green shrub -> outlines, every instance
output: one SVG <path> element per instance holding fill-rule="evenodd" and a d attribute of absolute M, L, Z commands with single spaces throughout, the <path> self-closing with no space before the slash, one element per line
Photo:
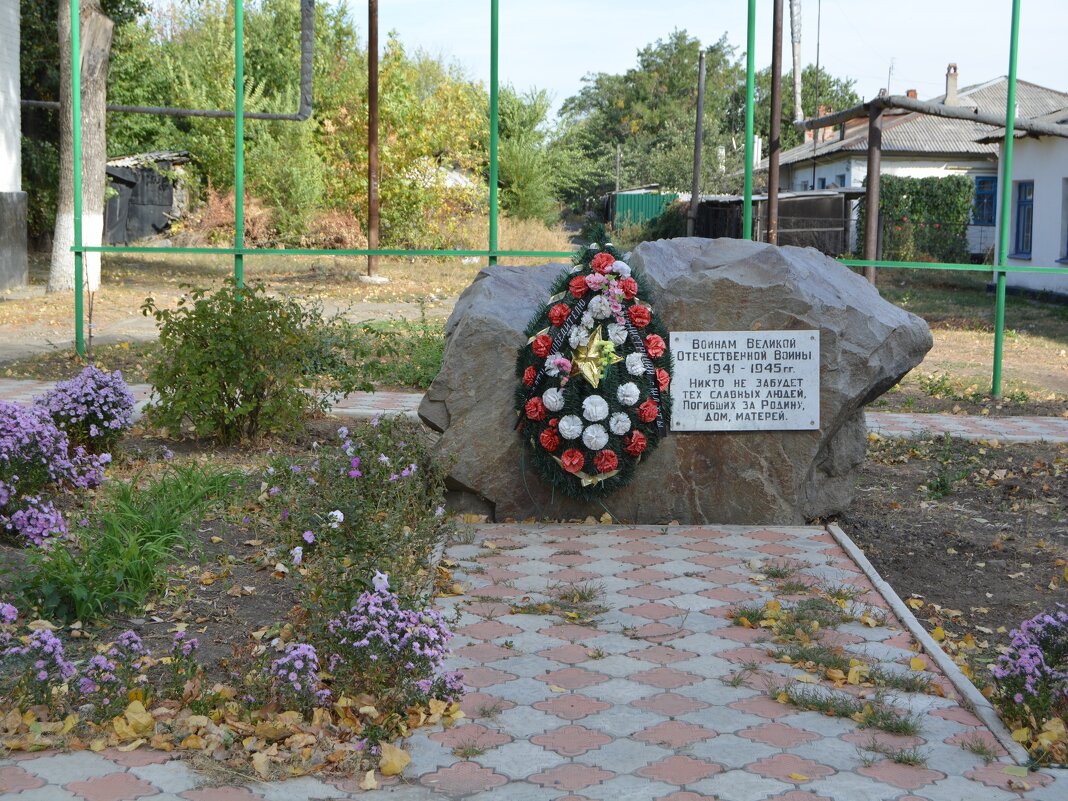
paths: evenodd
<path fill-rule="evenodd" d="M 371 388 L 358 378 L 349 356 L 353 345 L 351 328 L 340 323 L 337 317 L 325 318 L 318 304 L 304 306 L 295 300 L 272 297 L 261 284 L 238 289 L 231 284 L 211 294 L 205 289 L 195 289 L 173 309 L 158 308 L 152 298 L 146 299 L 141 312 L 153 315 L 159 324 L 159 355 L 148 375 L 157 395 L 145 412 L 149 422 L 176 434 L 191 426 L 194 435 L 230 443 L 262 433 L 284 433 L 299 428 L 309 413 L 325 409 L 332 399 L 357 389 Z"/>
<path fill-rule="evenodd" d="M 427 388 L 440 370 L 444 351 L 444 332 L 440 322 L 394 320 L 386 322 L 369 322 L 360 324 L 357 328 L 355 357 L 368 377 L 378 386 Z"/>
<path fill-rule="evenodd" d="M 326 615 L 351 607 L 359 595 L 370 588 L 370 581 L 376 572 L 387 573 L 395 590 L 406 600 L 425 596 L 433 553 L 447 533 L 443 509 L 445 466 L 432 458 L 424 433 L 418 423 L 397 417 L 386 417 L 339 430 L 337 441 L 321 446 L 314 459 L 277 459 L 267 471 L 260 500 L 278 514 L 264 516 L 278 521 L 277 537 L 301 550 L 290 555 L 307 568 L 308 600 Z"/>
<path fill-rule="evenodd" d="M 149 594 L 164 585 L 166 569 L 179 552 L 195 550 L 188 528 L 215 500 L 225 496 L 234 480 L 234 475 L 193 465 L 172 468 L 140 489 L 136 482 L 112 484 L 90 516 L 73 529 L 71 542 L 31 553 L 25 574 L 14 581 L 25 604 L 37 606 L 43 615 L 60 620 L 92 620 L 114 609 L 136 609 L 143 605 Z"/>

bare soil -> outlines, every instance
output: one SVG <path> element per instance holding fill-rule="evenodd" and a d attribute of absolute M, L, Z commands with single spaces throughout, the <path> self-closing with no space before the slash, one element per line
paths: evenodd
<path fill-rule="evenodd" d="M 1068 446 L 1040 443 L 995 446 L 939 437 L 908 440 L 879 440 L 871 444 L 867 461 L 858 475 L 855 503 L 836 520 L 902 598 L 917 597 L 925 602 L 916 615 L 931 629 L 941 625 L 951 638 L 971 632 L 984 648 L 987 660 L 993 657 L 996 646 L 1008 642 L 1008 632 L 1025 619 L 1058 602 L 1068 603 Z"/>

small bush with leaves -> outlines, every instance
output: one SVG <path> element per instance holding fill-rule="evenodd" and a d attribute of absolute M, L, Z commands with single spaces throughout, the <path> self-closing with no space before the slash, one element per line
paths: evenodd
<path fill-rule="evenodd" d="M 107 373 L 90 364 L 72 379 L 58 382 L 53 388 L 35 400 L 35 406 L 44 409 L 58 426 L 66 432 L 72 444 L 83 446 L 91 453 L 102 453 L 110 450 L 122 435 L 131 427 L 133 419 L 134 399 L 120 371 Z"/>
<path fill-rule="evenodd" d="M 308 603 L 317 607 L 324 617 L 351 606 L 357 597 L 370 587 L 369 578 L 377 572 L 390 573 L 394 588 L 408 599 L 426 593 L 431 556 L 448 532 L 444 514 L 444 466 L 432 458 L 423 433 L 417 424 L 395 416 L 339 429 L 337 441 L 322 445 L 314 459 L 296 460 L 277 458 L 263 477 L 262 501 L 273 513 L 278 536 L 295 548 L 290 557 L 304 563 L 309 590 Z"/>
<path fill-rule="evenodd" d="M 146 411 L 149 421 L 176 435 L 191 428 L 195 435 L 230 443 L 262 433 L 280 434 L 297 429 L 309 413 L 324 409 L 330 400 L 357 389 L 368 389 L 351 364 L 351 331 L 336 318 L 325 318 L 319 306 L 271 296 L 263 285 L 250 285 L 239 289 L 233 283 L 213 293 L 195 288 L 172 309 L 159 308 L 151 297 L 142 305 L 142 312 L 155 318 L 159 326 L 160 354 L 148 375 L 157 395 Z"/>

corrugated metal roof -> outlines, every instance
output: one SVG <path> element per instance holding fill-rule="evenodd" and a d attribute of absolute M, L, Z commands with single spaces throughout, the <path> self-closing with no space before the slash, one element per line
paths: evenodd
<path fill-rule="evenodd" d="M 997 157 L 997 144 L 978 141 L 997 133 L 998 128 L 973 122 L 919 114 L 888 111 L 884 117 L 882 151 L 884 155 L 903 154 L 959 154 Z M 806 143 L 782 152 L 779 163 L 787 165 L 842 153 L 866 153 L 868 146 L 867 125 L 861 123 L 847 135 L 817 144 Z M 1036 118 L 1068 108 L 1068 94 L 1024 81 L 1017 81 L 1017 112 L 1021 117 Z M 959 105 L 990 113 L 1004 113 L 1008 83 L 1004 76 L 988 82 L 967 87 L 958 93 Z M 943 94 L 929 101 L 939 103 L 945 99 Z"/>
<path fill-rule="evenodd" d="M 187 163 L 190 159 L 189 151 L 151 151 L 143 153 L 113 158 L 107 161 L 107 166 L 116 167 L 136 167 L 151 163 L 168 162 L 175 164 Z"/>

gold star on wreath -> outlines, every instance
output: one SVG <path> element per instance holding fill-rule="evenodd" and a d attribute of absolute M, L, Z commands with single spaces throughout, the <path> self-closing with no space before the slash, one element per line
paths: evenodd
<path fill-rule="evenodd" d="M 601 335 L 601 327 L 597 326 L 586 344 L 575 349 L 572 362 L 574 367 L 590 384 L 593 388 L 597 388 L 606 368 L 613 364 L 623 361 L 623 358 L 616 353 L 614 344 L 609 340 L 603 339 Z"/>

